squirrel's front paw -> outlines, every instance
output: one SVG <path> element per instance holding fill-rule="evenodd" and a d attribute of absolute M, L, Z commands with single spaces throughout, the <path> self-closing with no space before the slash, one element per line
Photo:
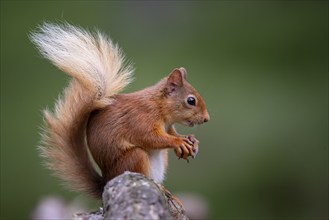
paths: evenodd
<path fill-rule="evenodd" d="M 181 138 L 177 138 L 176 140 L 175 147 L 174 145 L 176 155 L 180 158 L 187 160 L 188 156 L 194 155 L 193 154 L 193 150 L 194 144 L 189 138 L 185 137 L 179 137 Z"/>
<path fill-rule="evenodd" d="M 199 143 L 199 141 L 195 138 L 196 137 L 192 134 L 184 136 L 189 139 L 192 143 L 198 145 Z"/>
<path fill-rule="evenodd" d="M 187 135 L 186 138 L 188 138 L 193 144 L 193 153 L 189 156 L 192 156 L 193 160 L 195 158 L 198 153 L 198 146 L 199 142 L 195 137 L 193 134 L 191 135 Z"/>

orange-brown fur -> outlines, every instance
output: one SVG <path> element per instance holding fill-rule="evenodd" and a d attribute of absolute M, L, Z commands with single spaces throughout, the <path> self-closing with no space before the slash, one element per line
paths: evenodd
<path fill-rule="evenodd" d="M 170 74 L 155 85 L 139 91 L 127 94 L 118 94 L 130 82 L 131 66 L 124 66 L 124 58 L 118 47 L 112 43 L 110 39 L 98 32 L 94 34 L 79 28 L 67 24 L 63 26 L 46 24 L 41 28 L 41 33 L 36 33 L 32 36 L 32 40 L 38 47 L 43 55 L 73 78 L 63 97 L 58 100 L 55 107 L 55 114 L 45 110 L 45 118 L 46 124 L 41 143 L 40 150 L 49 168 L 70 185 L 73 189 L 85 191 L 91 195 L 99 198 L 107 181 L 126 171 L 138 172 L 162 182 L 168 163 L 168 149 L 174 149 L 177 156 L 186 159 L 193 154 L 193 144 L 190 139 L 177 133 L 174 128 L 174 123 L 179 123 L 191 126 L 208 121 L 209 117 L 205 104 L 201 96 L 186 80 L 186 72 L 184 68 L 174 69 Z M 101 175 L 97 173 L 88 156 L 87 147 L 101 171 Z M 195 105 L 188 104 L 187 99 L 190 95 L 195 98 Z"/>
<path fill-rule="evenodd" d="M 178 148 L 184 140 L 180 135 L 178 135 L 173 127 L 173 123 L 189 120 L 194 121 L 194 123 L 202 123 L 204 119 L 209 117 L 202 98 L 197 92 L 181 75 L 180 71 L 176 68 L 170 76 L 178 75 L 178 79 L 173 79 L 175 83 L 184 83 L 175 87 L 175 91 L 168 93 L 171 85 L 167 77 L 155 85 L 146 89 L 136 92 L 128 94 L 122 94 L 111 97 L 111 104 L 100 110 L 94 111 L 90 116 L 87 129 L 88 146 L 96 162 L 100 167 L 106 180 L 109 180 L 127 170 L 143 173 L 148 177 L 150 172 L 149 151 L 170 148 Z M 184 105 L 185 97 L 189 94 L 193 94 L 198 97 L 199 107 L 189 112 Z M 165 167 L 167 167 L 167 152 L 165 155 Z M 190 154 L 189 152 L 185 154 L 185 160 Z"/>

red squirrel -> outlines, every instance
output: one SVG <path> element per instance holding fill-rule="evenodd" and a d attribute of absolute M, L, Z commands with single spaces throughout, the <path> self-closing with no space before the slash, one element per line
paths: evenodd
<path fill-rule="evenodd" d="M 123 54 L 118 45 L 113 43 L 109 37 L 98 31 L 91 32 L 67 23 L 61 25 L 45 23 L 37 31 L 31 34 L 30 38 L 40 51 L 43 56 L 51 61 L 56 66 L 72 77 L 69 85 L 64 91 L 63 95 L 57 100 L 54 114 L 47 110 L 44 111 L 45 124 L 39 149 L 49 168 L 73 189 L 83 191 L 97 198 L 101 197 L 106 182 L 126 171 L 137 172 L 153 179 L 158 183 L 163 182 L 168 163 L 168 149 L 173 149 L 178 157 L 187 160 L 189 156 L 194 156 L 194 143 L 199 141 L 192 135 L 187 136 L 178 134 L 174 127 L 174 122 L 189 126 L 205 123 L 210 119 L 204 100 L 186 79 L 187 73 L 185 68 L 176 68 L 166 77 L 153 86 L 128 94 L 118 94 L 131 82 L 133 69 L 126 61 Z M 88 153 L 88 148 L 92 157 L 100 169 L 101 175 L 97 172 Z"/>

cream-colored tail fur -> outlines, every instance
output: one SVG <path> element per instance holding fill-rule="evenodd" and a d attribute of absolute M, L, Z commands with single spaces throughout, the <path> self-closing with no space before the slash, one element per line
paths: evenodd
<path fill-rule="evenodd" d="M 40 147 L 41 155 L 45 158 L 46 164 L 58 176 L 66 182 L 72 189 L 84 191 L 96 197 L 100 197 L 103 189 L 104 183 L 102 177 L 95 170 L 89 159 L 88 154 L 85 133 L 89 115 L 92 111 L 109 103 L 109 97 L 120 92 L 124 87 L 130 83 L 132 74 L 132 69 L 130 65 L 126 65 L 124 57 L 118 46 L 114 44 L 108 37 L 98 31 L 93 33 L 66 23 L 62 25 L 46 23 L 39 27 L 38 31 L 31 34 L 30 38 L 40 50 L 42 55 L 47 58 L 56 66 L 72 77 L 70 84 L 65 90 L 63 96 L 59 98 L 56 104 L 54 114 L 45 109 L 44 114 L 46 123 Z"/>

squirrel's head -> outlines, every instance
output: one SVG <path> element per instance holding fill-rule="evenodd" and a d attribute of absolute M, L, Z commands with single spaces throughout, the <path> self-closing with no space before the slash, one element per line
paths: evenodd
<path fill-rule="evenodd" d="M 164 93 L 166 98 L 167 106 L 171 112 L 169 120 L 173 122 L 183 124 L 189 126 L 193 126 L 196 124 L 201 124 L 205 122 L 209 121 L 209 114 L 206 108 L 205 102 L 201 96 L 193 86 L 187 82 L 186 77 L 187 77 L 187 73 L 185 68 L 181 67 L 173 70 L 166 79 Z"/>

